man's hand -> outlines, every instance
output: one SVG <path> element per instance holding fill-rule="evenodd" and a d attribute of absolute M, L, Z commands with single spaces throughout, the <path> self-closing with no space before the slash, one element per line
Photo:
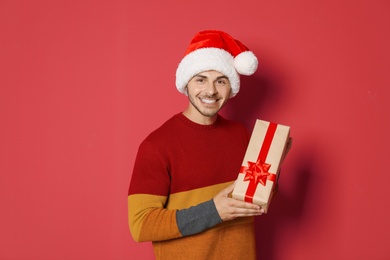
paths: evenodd
<path fill-rule="evenodd" d="M 229 195 L 233 190 L 235 185 L 234 183 L 229 186 L 217 194 L 213 199 L 215 205 L 220 217 L 224 221 L 232 220 L 238 217 L 244 217 L 260 215 L 264 213 L 264 210 L 260 206 L 250 203 L 237 200 L 229 197 Z"/>

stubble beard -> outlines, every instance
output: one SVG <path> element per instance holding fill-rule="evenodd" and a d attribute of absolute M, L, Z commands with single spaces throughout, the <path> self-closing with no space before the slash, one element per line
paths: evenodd
<path fill-rule="evenodd" d="M 214 109 L 209 111 L 205 109 L 206 110 L 203 110 L 196 105 L 196 103 L 191 96 L 189 96 L 189 100 L 193 107 L 202 115 L 206 117 L 210 117 L 210 118 L 215 116 L 219 111 L 222 107 L 219 108 L 215 110 Z"/>

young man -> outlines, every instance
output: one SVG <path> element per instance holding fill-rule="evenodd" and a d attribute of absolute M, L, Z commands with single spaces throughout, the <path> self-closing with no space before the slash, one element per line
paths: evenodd
<path fill-rule="evenodd" d="M 201 31 L 195 35 L 176 72 L 176 85 L 178 90 L 189 97 L 188 107 L 181 113 L 175 115 L 153 132 L 141 143 L 136 159 L 129 191 L 128 201 L 130 230 L 135 241 L 152 241 L 155 253 L 157 259 L 256 259 L 253 216 L 260 215 L 264 212 L 259 206 L 234 199 L 230 196 L 249 141 L 249 134 L 242 125 L 222 118 L 218 113 L 228 100 L 238 93 L 240 85 L 239 75 L 252 75 L 257 70 L 257 58 L 247 47 L 223 31 Z"/>

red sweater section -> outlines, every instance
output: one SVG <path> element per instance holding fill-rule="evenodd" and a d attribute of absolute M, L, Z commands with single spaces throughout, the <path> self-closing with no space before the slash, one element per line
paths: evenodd
<path fill-rule="evenodd" d="M 219 116 L 213 125 L 200 125 L 193 122 L 180 113 L 171 118 L 159 128 L 153 132 L 141 143 L 135 163 L 129 191 L 129 226 L 136 241 L 152 241 L 156 259 L 256 259 L 256 254 L 253 218 L 239 218 L 221 223 L 197 234 L 186 236 L 180 233 L 176 217 L 177 210 L 181 210 L 212 199 L 220 190 L 236 179 L 249 141 L 248 131 L 241 125 L 225 119 Z"/>
<path fill-rule="evenodd" d="M 147 194 L 165 196 L 171 194 L 195 189 L 236 180 L 246 150 L 249 139 L 248 131 L 240 124 L 225 119 L 219 116 L 213 125 L 200 125 L 192 122 L 181 113 L 174 116 L 147 137 L 141 144 L 135 162 L 129 194 Z"/>

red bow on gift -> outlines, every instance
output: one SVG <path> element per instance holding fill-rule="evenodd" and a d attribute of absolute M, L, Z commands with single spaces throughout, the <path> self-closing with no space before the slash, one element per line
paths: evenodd
<path fill-rule="evenodd" d="M 244 181 L 253 181 L 255 184 L 260 183 L 264 186 L 266 185 L 266 181 L 268 180 L 275 181 L 275 174 L 269 173 L 269 170 L 271 166 L 272 165 L 262 162 L 261 159 L 258 159 L 257 162 L 252 162 L 248 161 L 248 167 L 245 166 L 241 166 L 240 173 L 245 173 Z"/>

